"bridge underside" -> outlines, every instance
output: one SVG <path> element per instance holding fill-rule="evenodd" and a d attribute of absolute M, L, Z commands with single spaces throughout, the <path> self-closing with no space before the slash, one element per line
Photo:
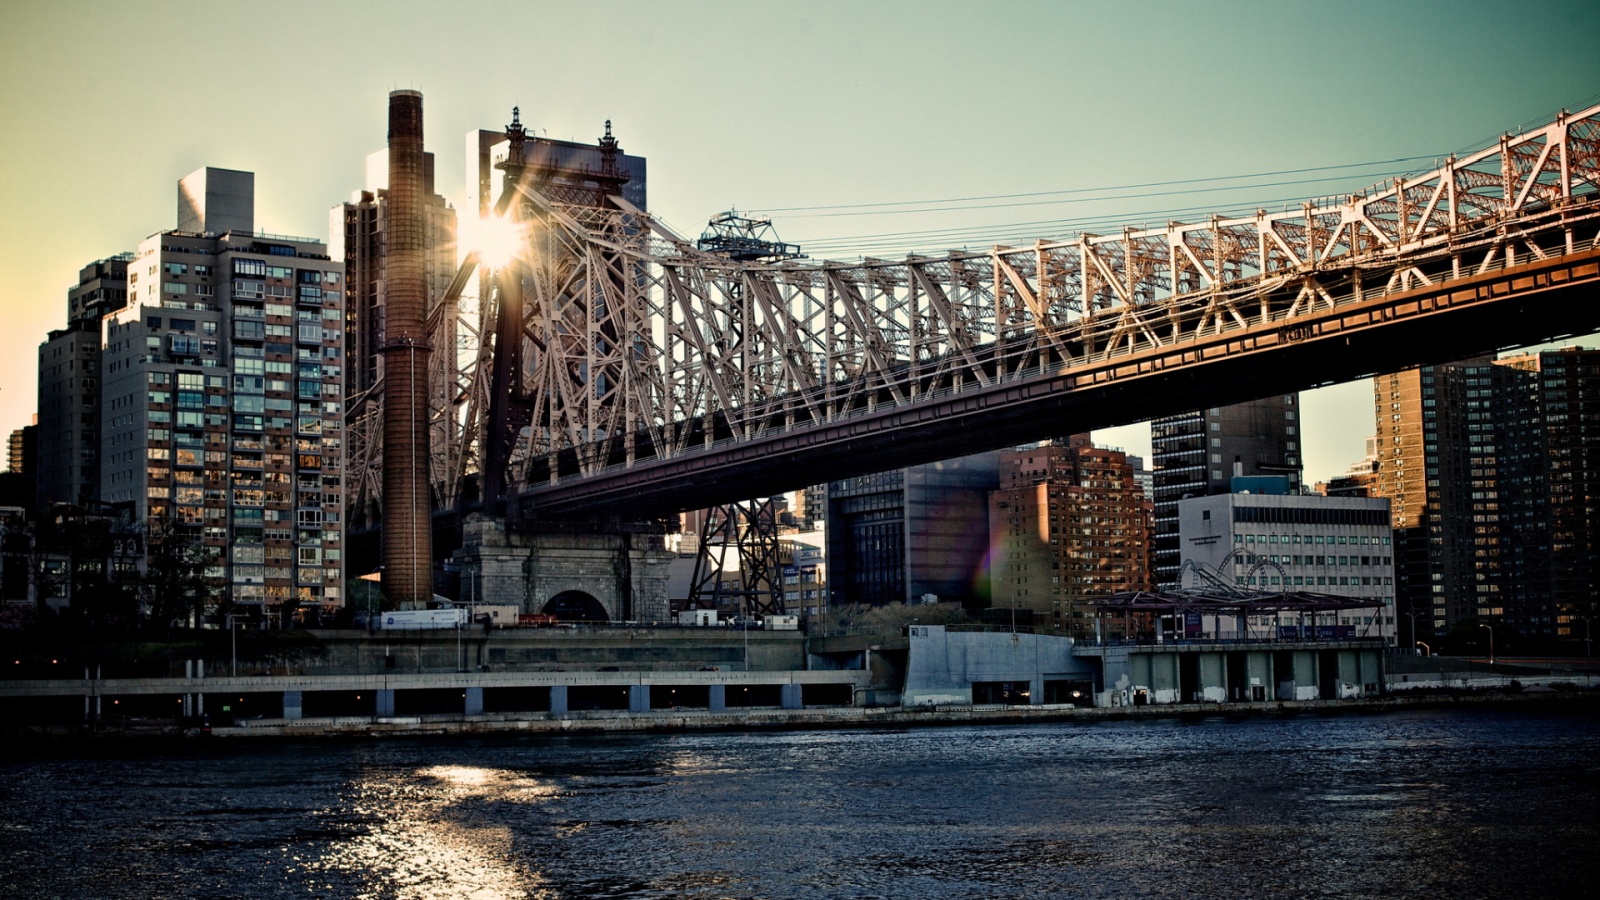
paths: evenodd
<path fill-rule="evenodd" d="M 1304 312 L 1286 297 L 1262 305 L 1261 319 L 1248 326 L 1079 359 L 1018 378 L 998 379 L 938 398 L 897 405 L 872 402 L 832 422 L 722 445 L 524 490 L 507 511 L 513 523 L 604 510 L 645 517 L 783 491 L 830 480 L 1000 448 L 1062 434 L 1134 423 L 1169 414 L 1338 383 L 1419 365 L 1432 364 L 1600 331 L 1600 249 L 1550 256 L 1467 277 L 1438 276 L 1433 284 L 1393 294 L 1322 285 L 1327 302 Z M 1334 301 L 1329 291 L 1349 294 Z"/>

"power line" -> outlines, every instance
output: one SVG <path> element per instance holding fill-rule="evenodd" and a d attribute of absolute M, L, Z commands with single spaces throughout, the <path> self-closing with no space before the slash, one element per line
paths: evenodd
<path fill-rule="evenodd" d="M 1216 214 L 1231 217 L 1250 214 L 1260 207 L 1259 203 L 1242 203 L 1230 209 L 1220 209 L 1211 205 L 1176 207 L 1130 211 L 1123 210 L 1102 215 L 914 231 L 873 233 L 807 240 L 801 237 L 801 247 L 814 255 L 824 252 L 844 252 L 855 249 L 870 249 L 886 251 L 892 247 L 904 247 L 915 243 L 924 244 L 936 241 L 953 243 L 978 242 L 990 243 L 994 238 L 1025 235 L 1029 239 L 1040 237 L 1047 233 L 1063 236 L 1106 226 L 1120 228 L 1141 220 L 1167 220 L 1188 213 Z M 1290 198 L 1273 198 L 1272 203 L 1286 205 L 1315 199 L 1314 194 Z"/>
<path fill-rule="evenodd" d="M 831 213 L 804 214 L 784 217 L 788 219 L 824 218 L 962 211 L 1078 203 L 1128 200 L 1156 196 L 1171 196 L 1248 190 L 1340 181 L 1348 179 L 1349 175 L 1305 179 L 1242 185 L 1219 186 L 1166 191 L 1154 191 L 1078 199 L 1046 200 L 976 206 L 922 208 Z"/>
<path fill-rule="evenodd" d="M 806 212 L 831 209 L 840 210 L 908 206 L 936 203 L 962 203 L 990 200 L 1005 200 L 1035 197 L 1079 195 L 1111 191 L 1205 183 L 1349 169 L 1405 163 L 1438 158 L 1434 156 L 1412 156 L 1360 163 L 1300 168 L 1257 173 L 1102 186 L 1100 187 L 920 200 L 790 207 L 768 207 L 757 210 L 763 214 L 781 212 Z"/>

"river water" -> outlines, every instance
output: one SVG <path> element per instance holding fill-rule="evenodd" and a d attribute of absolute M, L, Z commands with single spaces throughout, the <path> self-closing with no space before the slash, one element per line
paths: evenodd
<path fill-rule="evenodd" d="M 51 749 L 0 758 L 0 896 L 84 898 L 241 897 L 501 898 L 893 898 L 1286 897 L 1551 898 L 1589 896 L 1600 875 L 1600 714 L 1529 706 L 1521 708 L 925 729 L 654 736 L 247 743 L 215 740 L 141 748 Z"/>

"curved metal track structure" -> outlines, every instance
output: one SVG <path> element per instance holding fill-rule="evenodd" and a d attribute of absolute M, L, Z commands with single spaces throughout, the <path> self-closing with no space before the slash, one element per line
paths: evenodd
<path fill-rule="evenodd" d="M 491 463 L 494 429 L 511 445 L 502 475 L 514 518 L 631 505 L 633 514 L 690 508 L 1030 439 L 1063 430 L 1040 415 L 1073 414 L 1073 430 L 1121 424 L 1227 397 L 1284 391 L 1600 328 L 1600 303 L 1572 299 L 1600 283 L 1600 112 L 1600 105 L 1513 136 L 1426 173 L 1285 210 L 1008 247 L 899 260 L 742 262 L 707 253 L 617 197 L 587 206 L 543 195 L 531 172 L 509 180 L 501 208 L 527 235 L 519 261 L 492 275 L 476 334 L 502 334 L 504 343 L 483 340 L 463 363 L 450 417 L 461 435 L 447 478 L 466 478 Z M 1297 373 L 1263 381 L 1263 366 L 1286 370 L 1287 352 L 1305 359 Z M 352 467 L 364 466 L 353 434 Z M 1193 384 L 1203 371 L 1209 392 Z"/>

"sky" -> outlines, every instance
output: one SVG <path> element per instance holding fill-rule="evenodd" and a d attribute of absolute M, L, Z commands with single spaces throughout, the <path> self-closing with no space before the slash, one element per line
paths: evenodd
<path fill-rule="evenodd" d="M 1108 231 L 1357 190 L 1391 175 L 1434 168 L 1433 160 L 1600 101 L 1600 4 L 1589 2 L 1163 2 L 800 2 L 779 5 L 720 2 L 269 2 L 265 3 L 5 1 L 0 12 L 0 332 L 18 343 L 0 357 L 0 435 L 29 422 L 35 408 L 37 345 L 65 323 L 66 293 L 83 264 L 134 248 L 147 235 L 176 226 L 176 180 L 205 165 L 254 171 L 258 229 L 327 240 L 328 210 L 362 187 L 365 157 L 385 144 L 388 91 L 408 87 L 424 92 L 427 148 L 435 153 L 440 192 L 460 207 L 465 133 L 505 126 L 515 105 L 530 128 L 547 137 L 593 142 L 610 119 L 624 151 L 646 157 L 651 211 L 682 234 L 696 236 L 710 217 L 731 208 L 771 216 L 778 234 L 816 258 L 844 260 Z M 1304 396 L 1306 482 L 1344 472 L 1373 430 L 1371 387 L 1359 381 Z M 1138 425 L 1096 435 L 1131 452 L 1148 452 L 1148 429 Z"/>

